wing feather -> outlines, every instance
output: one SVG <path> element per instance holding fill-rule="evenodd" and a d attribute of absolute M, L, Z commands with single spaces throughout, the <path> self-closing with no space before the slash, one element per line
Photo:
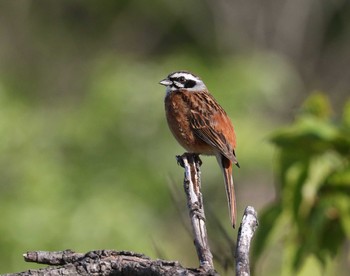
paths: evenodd
<path fill-rule="evenodd" d="M 235 141 L 235 137 L 230 137 L 234 144 L 227 140 L 224 134 L 225 128 L 230 129 L 229 133 L 234 133 L 232 125 L 223 109 L 219 105 L 219 108 L 217 109 L 206 109 L 206 112 L 200 112 L 200 110 L 191 110 L 191 117 L 190 122 L 195 134 L 201 139 L 218 150 L 222 154 L 235 163 L 233 164 L 239 165 L 235 155 L 234 151 Z M 211 112 L 207 111 L 211 110 Z"/>

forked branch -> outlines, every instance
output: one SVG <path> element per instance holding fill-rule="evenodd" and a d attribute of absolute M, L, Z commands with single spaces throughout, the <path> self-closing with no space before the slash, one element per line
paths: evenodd
<path fill-rule="evenodd" d="M 208 240 L 206 227 L 203 201 L 201 191 L 201 187 L 200 170 L 201 162 L 198 155 L 186 153 L 181 156 L 177 156 L 178 163 L 185 169 L 184 186 L 191 223 L 194 241 L 200 265 L 198 269 L 185 268 L 176 261 L 152 260 L 144 255 L 127 251 L 99 250 L 89 252 L 85 254 L 80 253 L 76 253 L 70 250 L 55 252 L 40 251 L 32 252 L 28 252 L 23 256 L 27 262 L 32 262 L 49 265 L 48 267 L 40 269 L 11 274 L 4 274 L 8 276 L 47 275 L 140 275 L 196 275 L 200 276 L 209 275 L 217 275 L 213 263 L 213 256 L 210 250 Z M 249 261 L 249 253 L 250 243 L 258 224 L 256 212 L 253 207 L 248 206 L 245 211 L 241 225 L 238 232 L 236 254 L 236 276 L 250 276 Z"/>
<path fill-rule="evenodd" d="M 188 208 L 192 227 L 194 242 L 199 260 L 200 267 L 209 272 L 215 273 L 213 262 L 213 256 L 210 250 L 207 234 L 203 201 L 201 190 L 201 186 L 200 167 L 202 162 L 196 154 L 185 153 L 181 156 L 177 156 L 178 163 L 185 169 L 184 184 L 184 188 L 186 195 Z M 257 213 L 252 206 L 248 206 L 245 210 L 238 234 L 235 258 L 236 258 L 236 276 L 250 276 L 249 257 L 249 252 L 251 240 L 258 226 Z"/>
<path fill-rule="evenodd" d="M 207 236 L 207 232 L 205 222 L 205 216 L 204 209 L 203 200 L 201 192 L 201 187 L 200 168 L 201 162 L 198 155 L 186 153 L 181 156 L 177 156 L 177 160 L 180 165 L 185 168 L 184 183 L 184 188 L 187 200 L 187 205 L 190 217 L 191 222 L 194 241 L 197 253 L 199 259 L 200 267 L 209 272 L 214 272 L 213 257 L 209 245 Z"/>

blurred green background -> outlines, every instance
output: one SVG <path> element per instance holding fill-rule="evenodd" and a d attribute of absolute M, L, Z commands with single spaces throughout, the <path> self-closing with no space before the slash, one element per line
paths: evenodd
<path fill-rule="evenodd" d="M 180 261 L 184 266 L 198 267 L 195 249 L 185 225 L 187 212 L 182 189 L 183 171 L 176 163 L 175 156 L 184 152 L 173 138 L 166 125 L 163 103 L 165 89 L 157 83 L 172 71 L 185 69 L 200 75 L 209 89 L 231 117 L 236 129 L 238 142 L 237 155 L 241 168 L 234 170 L 240 218 L 246 205 L 252 205 L 263 215 L 289 206 L 273 202 L 283 202 L 283 175 L 281 147 L 299 148 L 299 143 L 304 143 L 292 128 L 285 133 L 283 126 L 292 124 L 303 103 L 314 90 L 322 91 L 320 98 L 327 102 L 321 110 L 328 110 L 326 124 L 338 124 L 346 111 L 344 104 L 350 95 L 350 5 L 348 0 L 327 0 L 233 1 L 217 0 L 93 1 L 1 0 L 0 5 L 0 237 L 0 273 L 22 271 L 36 266 L 23 262 L 22 255 L 25 251 L 70 249 L 81 252 L 97 249 L 132 250 L 152 257 Z M 287 238 L 290 229 L 286 223 L 268 236 L 279 237 L 278 230 L 285 234 L 271 245 L 263 243 L 264 235 L 260 234 L 255 241 L 259 246 L 254 267 L 256 275 L 311 275 L 345 275 L 349 268 L 349 231 L 337 244 L 330 260 L 318 262 L 312 253 L 323 245 L 317 242 L 311 255 L 300 255 L 304 260 L 293 273 L 287 260 L 294 249 L 305 240 Z M 203 157 L 202 177 L 205 206 L 208 213 L 209 238 L 217 260 L 217 270 L 223 274 L 233 272 L 224 265 L 232 258 L 227 239 L 218 224 L 234 239 L 237 231 L 230 230 L 223 180 L 215 158 Z M 350 133 L 346 127 L 342 146 L 338 151 L 341 167 L 349 168 L 348 138 Z M 299 187 L 305 182 L 298 182 L 286 181 L 290 187 Z M 348 193 L 349 183 L 343 180 L 344 194 Z M 342 121 L 350 123 L 350 110 Z M 331 143 L 319 150 L 327 153 Z M 342 225 L 349 230 L 349 217 Z M 298 218 L 284 212 L 284 218 Z M 337 234 L 324 236 L 331 241 Z"/>

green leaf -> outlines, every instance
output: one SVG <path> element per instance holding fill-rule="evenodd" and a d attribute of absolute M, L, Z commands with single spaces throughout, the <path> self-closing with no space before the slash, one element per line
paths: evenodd
<path fill-rule="evenodd" d="M 329 183 L 329 185 L 334 186 L 343 187 L 345 192 L 350 196 L 350 164 L 347 164 L 349 165 L 333 173 L 330 177 L 328 181 Z"/>
<path fill-rule="evenodd" d="M 258 236 L 258 240 L 255 250 L 256 258 L 262 254 L 263 247 L 267 247 L 267 237 L 271 235 L 271 229 L 276 229 L 276 217 L 282 217 L 287 219 L 286 223 L 292 227 L 287 236 L 285 253 L 288 252 L 288 268 L 297 271 L 301 268 L 307 258 L 312 255 L 325 267 L 328 260 L 337 254 L 345 240 L 350 234 L 350 102 L 346 106 L 342 125 L 330 120 L 331 108 L 327 97 L 320 93 L 315 93 L 306 100 L 299 115 L 293 124 L 277 131 L 270 138 L 271 142 L 279 149 L 278 168 L 278 183 L 280 188 L 278 202 L 266 209 L 263 215 L 262 221 L 275 224 L 268 229 L 262 229 Z M 276 210 L 272 208 L 281 208 Z"/>
<path fill-rule="evenodd" d="M 307 160 L 301 160 L 299 161 L 295 161 L 284 167 L 284 170 L 281 171 L 283 184 L 282 197 L 284 212 L 289 212 L 294 218 L 296 222 L 298 222 L 297 217 L 298 217 L 301 204 L 302 200 L 302 188 L 306 179 L 308 175 L 309 161 Z"/>
<path fill-rule="evenodd" d="M 340 195 L 330 198 L 326 198 L 320 203 L 315 212 L 320 217 L 321 223 L 315 231 L 317 231 L 318 243 L 313 249 L 313 253 L 317 256 L 321 263 L 325 263 L 326 260 L 329 256 L 333 258 L 337 254 L 343 243 L 345 239 L 345 232 L 341 223 L 340 224 L 341 216 L 340 218 L 341 213 L 339 207 L 339 203 L 345 199 Z M 346 202 L 349 202 L 349 198 L 347 198 Z"/>
<path fill-rule="evenodd" d="M 338 128 L 330 124 L 326 121 L 321 120 L 313 116 L 307 116 L 299 117 L 297 121 L 291 126 L 282 129 L 276 132 L 271 136 L 270 141 L 280 148 L 301 156 L 308 155 L 315 153 L 320 153 L 324 151 L 328 150 L 335 146 L 331 145 L 339 136 L 339 132 Z"/>
<path fill-rule="evenodd" d="M 303 115 L 312 115 L 321 119 L 325 119 L 329 118 L 332 112 L 332 110 L 328 97 L 323 93 L 319 91 L 316 91 L 310 96 L 308 98 L 304 103 L 302 106 L 301 111 Z"/>
<path fill-rule="evenodd" d="M 307 217 L 302 222 L 298 227 L 297 232 L 297 238 L 299 245 L 296 249 L 293 262 L 293 270 L 298 271 L 304 263 L 308 256 L 312 254 L 315 255 L 321 264 L 325 265 L 326 261 L 329 256 L 334 257 L 344 238 L 344 232 L 338 221 L 339 219 L 338 213 L 331 200 L 326 198 L 314 205 Z"/>

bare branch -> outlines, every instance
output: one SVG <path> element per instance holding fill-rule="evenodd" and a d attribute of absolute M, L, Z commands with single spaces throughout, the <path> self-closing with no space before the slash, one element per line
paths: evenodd
<path fill-rule="evenodd" d="M 198 276 L 211 275 L 217 275 L 213 263 L 213 256 L 209 247 L 206 227 L 203 201 L 201 191 L 200 169 L 201 161 L 196 154 L 185 153 L 181 156 L 177 156 L 178 163 L 185 169 L 184 186 L 195 245 L 200 264 L 200 268 L 186 268 L 182 266 L 177 261 L 153 260 L 144 255 L 128 251 L 101 250 L 91 251 L 85 254 L 80 253 L 76 253 L 70 250 L 54 252 L 41 251 L 27 252 L 24 256 L 25 261 L 49 265 L 48 267 L 40 269 L 11 274 L 4 274 L 7 276 L 52 275 L 91 275 L 95 276 L 112 275 L 178 275 Z M 241 276 L 250 276 L 249 261 L 249 250 L 251 240 L 258 225 L 257 214 L 253 207 L 248 206 L 245 210 L 242 222 L 239 229 L 236 251 L 236 275 Z"/>
<path fill-rule="evenodd" d="M 177 156 L 177 160 L 180 165 L 185 168 L 184 185 L 184 189 L 186 194 L 188 207 L 192 228 L 194 238 L 194 242 L 201 267 L 206 271 L 215 273 L 213 262 L 213 257 L 209 247 L 207 236 L 207 232 L 205 222 L 205 216 L 202 196 L 201 192 L 200 171 L 201 159 L 195 154 L 186 153 L 181 156 Z"/>
<path fill-rule="evenodd" d="M 244 212 L 243 218 L 240 226 L 237 239 L 236 256 L 236 276 L 250 276 L 249 257 L 250 243 L 253 236 L 258 226 L 257 213 L 253 207 L 247 206 Z"/>
<path fill-rule="evenodd" d="M 36 275 L 40 276 L 53 275 L 57 276 L 62 275 L 75 275 L 79 276 L 96 275 L 146 275 L 180 275 L 199 276 L 210 275 L 202 269 L 189 269 L 183 267 L 176 261 L 152 260 L 144 255 L 126 251 L 100 250 L 88 252 L 87 254 L 76 253 L 70 250 L 65 251 L 53 252 L 40 251 L 34 252 L 27 252 L 24 256 L 25 260 L 29 262 L 43 263 L 52 265 L 45 268 L 34 270 L 30 270 L 23 272 L 11 274 L 4 274 L 7 276 L 30 276 Z"/>

